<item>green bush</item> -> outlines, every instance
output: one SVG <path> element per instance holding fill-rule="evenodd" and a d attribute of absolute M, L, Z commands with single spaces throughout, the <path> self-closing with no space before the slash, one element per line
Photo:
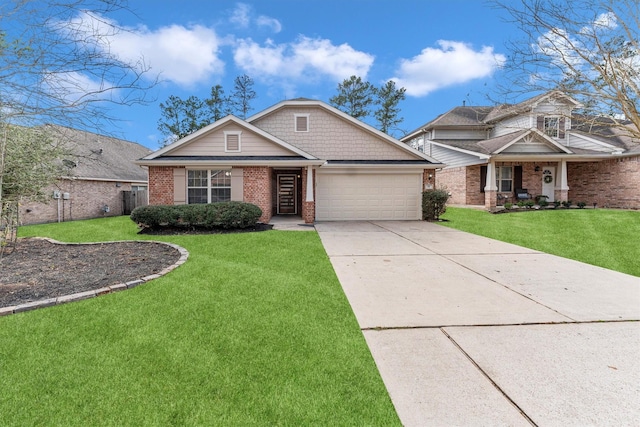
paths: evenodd
<path fill-rule="evenodd" d="M 507 203 L 504 203 L 504 207 L 506 210 L 510 210 L 512 208 L 513 204 L 509 202 L 505 202 Z"/>
<path fill-rule="evenodd" d="M 525 202 L 525 206 L 529 209 L 532 208 L 535 204 L 536 203 L 532 200 L 528 200 Z"/>
<path fill-rule="evenodd" d="M 585 208 L 586 204 L 586 202 L 578 202 L 577 204 L 578 208 L 583 209 Z"/>
<path fill-rule="evenodd" d="M 572 203 L 572 201 L 570 200 L 566 200 L 568 201 L 563 201 L 562 204 L 565 208 L 567 208 L 571 207 Z"/>
<path fill-rule="evenodd" d="M 446 212 L 446 203 L 449 197 L 449 193 L 445 190 L 441 189 L 431 190 L 423 192 L 422 199 L 423 220 L 438 220 L 440 216 Z"/>
<path fill-rule="evenodd" d="M 562 202 L 558 200 L 554 201 L 553 203 L 556 208 L 560 207 Z"/>
<path fill-rule="evenodd" d="M 170 227 L 176 226 L 193 227 L 220 228 L 226 229 L 237 228 L 247 228 L 255 225 L 262 214 L 261 210 L 258 206 L 248 203 L 231 201 L 233 202 L 220 202 L 208 204 L 174 205 L 152 205 L 135 208 L 131 215 L 131 219 L 143 228 Z"/>
<path fill-rule="evenodd" d="M 549 204 L 545 198 L 541 198 L 538 203 L 540 207 L 545 207 L 549 205 Z"/>

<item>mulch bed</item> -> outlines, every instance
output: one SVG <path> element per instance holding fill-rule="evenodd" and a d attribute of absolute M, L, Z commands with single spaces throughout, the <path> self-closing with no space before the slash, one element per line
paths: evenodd
<path fill-rule="evenodd" d="M 35 238 L 19 239 L 16 249 L 12 253 L 4 255 L 0 265 L 0 307 L 5 307 L 92 290 L 136 280 L 156 273 L 176 263 L 180 257 L 180 252 L 171 246 L 154 242 L 120 242 L 89 244 L 58 244 Z"/>
<path fill-rule="evenodd" d="M 180 252 L 171 246 L 154 242 L 110 242 L 90 244 L 58 244 L 36 238 L 19 239 L 16 249 L 11 254 L 5 254 L 0 262 L 0 308 L 6 307 L 98 289 L 109 286 L 132 281 L 154 274 L 176 263 L 180 257 Z M 256 226 L 243 229 L 218 229 L 191 227 L 163 227 L 156 229 L 144 229 L 139 234 L 162 235 L 214 234 L 264 231 L 272 229 L 272 225 L 258 223 Z"/>

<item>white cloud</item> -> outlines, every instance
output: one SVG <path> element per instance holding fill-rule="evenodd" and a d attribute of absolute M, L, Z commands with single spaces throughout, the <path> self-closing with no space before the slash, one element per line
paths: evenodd
<path fill-rule="evenodd" d="M 300 36 L 294 43 L 275 45 L 270 39 L 262 46 L 250 39 L 240 40 L 234 52 L 234 59 L 237 65 L 248 73 L 265 78 L 299 79 L 321 77 L 327 77 L 335 81 L 340 81 L 352 75 L 357 75 L 365 79 L 374 61 L 374 56 L 356 50 L 347 44 L 335 45 L 328 39 L 316 39 Z"/>
<path fill-rule="evenodd" d="M 407 95 L 419 97 L 427 95 L 431 92 L 442 88 L 467 82 L 475 79 L 489 76 L 507 60 L 504 55 L 495 53 L 492 47 L 485 46 L 479 51 L 473 50 L 471 46 L 462 42 L 440 40 L 436 43 L 440 48 L 426 48 L 418 55 L 410 59 L 401 60 L 399 69 L 396 70 L 397 76 L 392 78 L 400 88 L 405 86 Z"/>
<path fill-rule="evenodd" d="M 113 31 L 117 26 L 115 22 L 100 16 L 82 12 L 70 23 L 73 29 L 83 32 L 94 39 L 97 44 L 123 62 L 136 63 L 142 59 L 146 65 L 150 66 L 152 75 L 161 74 L 162 79 L 171 81 L 180 85 L 187 86 L 210 79 L 211 75 L 223 73 L 224 63 L 219 57 L 219 49 L 222 42 L 213 29 L 198 25 L 187 27 L 180 25 L 173 25 L 151 30 L 145 26 L 130 28 L 120 31 Z"/>
<path fill-rule="evenodd" d="M 237 25 L 241 28 L 247 28 L 250 23 L 250 16 L 251 8 L 249 5 L 242 3 L 238 3 L 235 8 L 232 12 L 230 20 L 233 23 Z"/>
<path fill-rule="evenodd" d="M 265 16 L 259 16 L 256 20 L 257 25 L 260 27 L 267 27 L 271 29 L 274 33 L 278 33 L 282 30 L 282 26 L 279 20 Z"/>
<path fill-rule="evenodd" d="M 258 27 L 265 27 L 271 30 L 275 33 L 279 33 L 282 29 L 282 26 L 279 20 L 263 15 L 254 18 L 255 14 L 252 6 L 242 3 L 238 3 L 231 13 L 230 22 L 238 27 L 242 29 L 248 29 L 253 23 Z"/>

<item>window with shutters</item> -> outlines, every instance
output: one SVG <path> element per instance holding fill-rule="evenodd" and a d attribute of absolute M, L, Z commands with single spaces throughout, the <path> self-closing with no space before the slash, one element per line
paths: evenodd
<path fill-rule="evenodd" d="M 225 152 L 241 152 L 241 131 L 224 131 L 225 139 Z"/>
<path fill-rule="evenodd" d="M 231 170 L 189 170 L 187 176 L 187 203 L 191 204 L 202 203 L 211 203 L 231 200 Z"/>
<path fill-rule="evenodd" d="M 555 138 L 559 137 L 559 121 L 560 123 L 559 117 L 544 117 L 544 133 L 549 136 Z"/>
<path fill-rule="evenodd" d="M 511 192 L 513 187 L 513 174 L 511 166 L 500 166 L 496 168 L 496 182 L 497 188 L 499 192 Z"/>
<path fill-rule="evenodd" d="M 309 132 L 309 114 L 294 114 L 295 130 L 295 132 Z"/>

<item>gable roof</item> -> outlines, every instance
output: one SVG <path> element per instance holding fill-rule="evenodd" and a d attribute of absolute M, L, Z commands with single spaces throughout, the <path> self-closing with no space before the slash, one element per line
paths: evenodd
<path fill-rule="evenodd" d="M 303 98 L 282 101 L 248 118 L 246 122 L 253 123 L 271 114 L 284 108 L 293 107 L 318 107 L 367 132 L 374 135 L 381 140 L 404 152 L 409 153 L 413 156 L 427 161 L 434 164 L 441 164 L 439 161 L 413 148 L 367 124 L 322 101 Z"/>
<path fill-rule="evenodd" d="M 230 123 L 234 123 L 241 127 L 257 134 L 266 139 L 274 144 L 279 146 L 306 160 L 318 160 L 317 158 L 282 140 L 270 134 L 255 126 L 232 115 L 229 115 L 173 143 L 168 145 L 161 149 L 152 153 L 141 159 L 142 161 L 155 159 L 168 156 L 171 152 L 196 140 L 202 136 L 222 127 Z"/>
<path fill-rule="evenodd" d="M 139 144 L 133 142 L 57 125 L 46 125 L 47 130 L 65 147 L 69 154 L 65 156 L 66 164 L 73 165 L 69 170 L 70 177 L 78 179 L 122 181 L 133 182 L 147 182 L 147 172 L 133 162 L 137 159 L 149 154 L 151 150 Z"/>
<path fill-rule="evenodd" d="M 518 142 L 524 140 L 524 138 L 531 135 L 535 137 L 546 145 L 564 153 L 570 154 L 571 152 L 568 148 L 536 129 L 530 129 L 526 130 L 523 130 L 479 142 L 478 144 L 490 151 L 491 154 L 499 154 Z"/>
<path fill-rule="evenodd" d="M 562 99 L 575 107 L 579 107 L 582 105 L 577 101 L 558 90 L 554 90 L 549 92 L 543 93 L 516 104 L 503 104 L 495 107 L 484 119 L 485 123 L 490 123 L 528 111 L 535 107 L 541 103 L 550 99 Z"/>

